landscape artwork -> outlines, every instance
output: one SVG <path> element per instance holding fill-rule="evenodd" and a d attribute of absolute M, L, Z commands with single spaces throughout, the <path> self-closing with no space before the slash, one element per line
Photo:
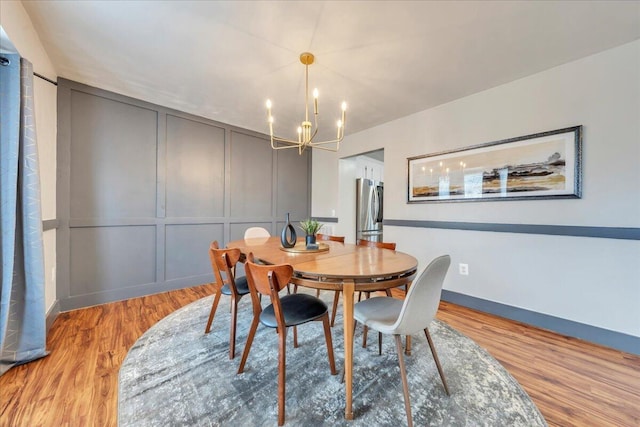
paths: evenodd
<path fill-rule="evenodd" d="M 516 200 L 528 198 L 579 198 L 581 178 L 580 158 L 581 150 L 581 126 L 572 128 L 564 129 L 484 144 L 457 150 L 409 158 L 408 163 L 408 202 L 503 200 Z"/>

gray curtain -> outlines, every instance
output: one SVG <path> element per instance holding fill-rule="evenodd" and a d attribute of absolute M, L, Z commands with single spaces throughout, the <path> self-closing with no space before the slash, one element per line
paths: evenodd
<path fill-rule="evenodd" d="M 1 243 L 0 248 L 2 284 L 0 290 L 0 376 L 13 366 L 46 356 L 46 335 L 44 289 L 44 267 L 39 173 L 34 110 L 32 65 L 17 54 L 0 54 L 0 225 Z"/>

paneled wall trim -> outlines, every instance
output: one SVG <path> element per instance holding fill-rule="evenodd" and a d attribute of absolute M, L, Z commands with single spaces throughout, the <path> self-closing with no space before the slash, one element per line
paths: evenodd
<path fill-rule="evenodd" d="M 521 224 L 482 223 L 460 222 L 436 221 L 404 220 L 398 220 L 390 219 L 384 221 L 384 225 L 407 227 L 460 230 L 513 233 L 553 235 L 558 235 L 580 237 L 586 237 L 633 240 L 640 240 L 640 228 L 610 227 L 550 225 Z"/>
<path fill-rule="evenodd" d="M 267 228 L 274 235 L 281 231 L 286 212 L 290 212 L 292 220 L 299 221 L 310 215 L 310 153 L 299 156 L 295 150 L 273 151 L 264 135 L 123 96 L 60 78 L 58 84 L 57 219 L 42 223 L 47 228 L 57 228 L 57 293 L 62 311 L 210 282 L 213 278 L 208 253 L 209 242 L 216 240 L 222 245 L 242 237 L 246 228 L 257 225 Z"/>

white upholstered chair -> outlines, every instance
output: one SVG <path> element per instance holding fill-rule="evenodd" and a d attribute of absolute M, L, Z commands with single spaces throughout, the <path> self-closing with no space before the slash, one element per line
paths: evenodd
<path fill-rule="evenodd" d="M 357 303 L 354 307 L 354 316 L 355 320 L 381 333 L 394 335 L 398 357 L 403 388 L 405 409 L 409 426 L 412 427 L 412 418 L 407 380 L 402 348 L 401 335 L 409 336 L 424 331 L 446 393 L 449 394 L 448 386 L 433 343 L 428 328 L 438 309 L 444 279 L 450 265 L 450 255 L 445 255 L 437 258 L 431 262 L 409 289 L 404 301 L 389 297 L 373 297 Z"/>
<path fill-rule="evenodd" d="M 269 237 L 271 236 L 270 232 L 266 229 L 262 227 L 251 227 L 246 230 L 244 235 L 244 239 L 253 238 L 265 237 Z"/>

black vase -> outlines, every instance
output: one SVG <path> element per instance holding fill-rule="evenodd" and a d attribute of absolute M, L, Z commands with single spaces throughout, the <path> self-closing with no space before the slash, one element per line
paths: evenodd
<path fill-rule="evenodd" d="M 281 235 L 281 243 L 284 248 L 291 248 L 295 246 L 297 237 L 295 230 L 293 226 L 290 222 L 290 216 L 288 212 L 286 215 L 286 223 L 283 228 Z"/>

